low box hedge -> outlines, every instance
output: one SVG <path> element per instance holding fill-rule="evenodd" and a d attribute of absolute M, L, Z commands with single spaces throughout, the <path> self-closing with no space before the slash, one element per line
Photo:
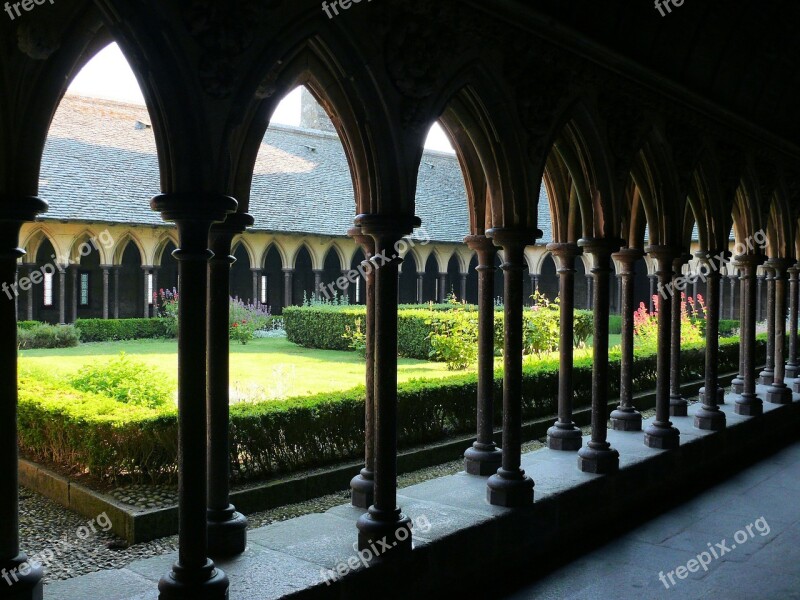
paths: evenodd
<path fill-rule="evenodd" d="M 75 325 L 81 333 L 81 342 L 100 342 L 143 339 L 150 339 L 171 338 L 170 325 L 166 319 L 154 318 L 133 318 L 129 319 L 77 319 Z"/>
<path fill-rule="evenodd" d="M 174 480 L 177 467 L 177 415 L 174 408 L 157 410 L 123 404 L 105 397 L 64 389 L 41 374 L 21 376 L 19 412 L 19 444 L 26 456 L 57 462 L 72 469 L 111 479 L 127 476 L 157 480 Z M 231 474 L 235 480 L 263 478 L 281 473 L 317 467 L 363 455 L 364 421 L 364 387 L 347 391 L 253 404 L 234 404 L 230 411 Z M 477 374 L 464 374 L 436 380 L 406 382 L 398 386 L 398 443 L 401 449 L 438 441 L 450 435 L 472 433 L 476 426 Z M 526 364 L 523 377 L 523 418 L 530 419 L 556 414 L 559 367 L 555 358 Z M 656 355 L 638 352 L 635 360 L 633 379 L 634 391 L 652 390 L 656 382 Z M 573 379 L 575 407 L 591 404 L 591 360 L 576 359 Z M 683 349 L 681 370 L 684 380 L 696 380 L 703 375 L 705 354 L 702 344 Z M 738 369 L 738 339 L 720 341 L 719 371 L 730 372 Z M 502 371 L 498 369 L 495 376 L 495 425 L 501 424 Z M 618 396 L 619 357 L 610 355 L 611 398 Z M 766 343 L 762 335 L 757 344 L 756 360 L 763 363 Z"/>

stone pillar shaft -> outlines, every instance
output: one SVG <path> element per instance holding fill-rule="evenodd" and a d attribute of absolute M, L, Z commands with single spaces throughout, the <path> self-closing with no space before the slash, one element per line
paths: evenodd
<path fill-rule="evenodd" d="M 775 337 L 776 327 L 776 315 L 775 306 L 776 298 L 775 273 L 772 261 L 769 261 L 764 265 L 765 279 L 767 286 L 767 349 L 765 369 L 760 373 L 759 382 L 764 385 L 768 385 L 772 383 L 774 378 L 774 369 L 775 349 L 776 341 Z"/>
<path fill-rule="evenodd" d="M 773 273 L 774 299 L 774 342 L 773 377 L 767 391 L 767 401 L 778 404 L 792 403 L 792 392 L 784 381 L 785 375 L 786 318 L 786 295 L 787 271 L 791 265 L 791 260 L 779 258 L 771 261 Z"/>
<path fill-rule="evenodd" d="M 705 363 L 705 383 L 702 397 L 703 405 L 694 418 L 694 426 L 700 429 L 709 430 L 720 430 L 726 427 L 726 416 L 718 407 L 719 388 L 718 375 L 719 343 L 719 304 L 717 300 L 721 286 L 721 274 L 717 266 L 712 263 L 713 257 L 719 253 L 713 252 L 704 253 L 700 252 L 697 257 L 707 262 L 709 268 L 706 277 L 707 294 L 706 303 L 706 340 Z"/>
<path fill-rule="evenodd" d="M 691 259 L 690 255 L 685 254 L 680 256 L 673 261 L 673 288 L 674 292 L 671 305 L 671 334 L 670 357 L 670 416 L 687 416 L 688 403 L 681 393 L 681 336 L 682 316 L 685 299 L 685 283 L 678 287 L 679 280 L 685 279 L 682 274 L 682 267 Z"/>
<path fill-rule="evenodd" d="M 616 253 L 614 257 L 620 266 L 620 307 L 622 324 L 621 335 L 620 397 L 620 403 L 617 409 L 611 413 L 612 426 L 615 430 L 632 431 L 640 431 L 642 426 L 642 415 L 633 407 L 633 387 L 632 382 L 634 354 L 634 328 L 633 317 L 635 310 L 634 302 L 635 264 L 643 255 L 642 251 L 632 248 L 625 248 Z"/>
<path fill-rule="evenodd" d="M 755 352 L 756 336 L 756 313 L 757 305 L 756 298 L 758 291 L 756 271 L 757 267 L 762 261 L 762 256 L 751 254 L 737 256 L 737 262 L 741 265 L 742 277 L 745 281 L 745 289 L 746 297 L 745 301 L 746 311 L 742 327 L 744 374 L 743 392 L 736 400 L 735 413 L 750 416 L 757 416 L 763 414 L 763 402 L 756 394 Z"/>
<path fill-rule="evenodd" d="M 292 306 L 293 302 L 293 280 L 294 268 L 283 269 L 284 277 L 284 307 Z"/>
<path fill-rule="evenodd" d="M 109 302 L 110 292 L 109 287 L 110 271 L 110 267 L 102 267 L 103 287 L 103 303 L 102 307 L 103 313 L 103 319 L 109 319 Z"/>
<path fill-rule="evenodd" d="M 800 283 L 798 276 L 800 269 L 795 265 L 788 270 L 789 274 L 789 351 L 788 360 L 785 371 L 785 376 L 791 378 L 796 378 L 800 372 L 800 364 L 798 364 L 798 319 L 799 315 L 798 294 L 800 291 Z"/>

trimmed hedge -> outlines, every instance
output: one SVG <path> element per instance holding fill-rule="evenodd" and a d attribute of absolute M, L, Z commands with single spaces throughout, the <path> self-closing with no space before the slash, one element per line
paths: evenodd
<path fill-rule="evenodd" d="M 18 328 L 17 333 L 17 341 L 19 350 L 40 349 L 65 348 L 74 347 L 78 345 L 80 340 L 80 331 L 76 329 L 73 325 L 54 325 L 43 323 L 35 323 L 32 325 Z"/>
<path fill-rule="evenodd" d="M 21 377 L 19 417 L 19 445 L 26 455 L 67 465 L 71 468 L 112 479 L 125 475 L 156 480 L 174 480 L 177 466 L 177 416 L 174 409 L 158 410 L 126 405 L 105 397 L 65 390 L 40 374 Z M 355 458 L 363 454 L 364 420 L 364 387 L 347 391 L 255 404 L 237 404 L 230 408 L 231 474 L 235 480 L 255 479 Z M 398 385 L 399 420 L 398 439 L 400 449 L 435 442 L 450 435 L 474 433 L 476 423 L 477 374 L 465 374 L 434 381 L 413 381 Z M 553 359 L 525 364 L 523 379 L 523 418 L 530 419 L 556 414 L 558 385 L 557 361 Z M 656 354 L 639 352 L 634 363 L 633 391 L 651 390 L 656 384 Z M 574 377 L 574 406 L 581 407 L 591 403 L 591 359 L 575 360 Z M 683 349 L 681 374 L 685 381 L 699 379 L 704 371 L 705 349 L 702 344 Z M 725 339 L 720 342 L 719 368 L 721 372 L 738 370 L 738 339 Z M 611 397 L 618 396 L 619 358 L 613 353 L 610 358 Z M 764 363 L 766 341 L 762 335 L 757 344 L 756 361 Z M 496 399 L 502 398 L 502 371 L 498 369 L 494 378 Z M 501 402 L 495 402 L 494 424 L 502 423 Z"/>
<path fill-rule="evenodd" d="M 144 339 L 172 338 L 167 320 L 158 318 L 134 318 L 130 319 L 76 319 L 75 326 L 81 331 L 81 341 L 86 342 L 99 342 Z"/>
<path fill-rule="evenodd" d="M 609 334 L 621 334 L 622 326 L 622 315 L 610 315 L 609 320 Z"/>

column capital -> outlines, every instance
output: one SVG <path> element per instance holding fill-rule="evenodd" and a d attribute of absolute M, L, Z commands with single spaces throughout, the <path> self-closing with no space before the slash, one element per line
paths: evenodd
<path fill-rule="evenodd" d="M 800 265 L 796 264 L 794 264 L 788 268 L 787 271 L 790 277 L 790 279 L 796 279 L 800 273 Z"/>
<path fill-rule="evenodd" d="M 471 249 L 477 252 L 487 252 L 496 253 L 498 248 L 494 244 L 491 238 L 490 238 L 485 235 L 470 235 L 465 237 L 464 238 L 464 243 Z"/>
<path fill-rule="evenodd" d="M 791 259 L 779 257 L 770 258 L 765 265 L 765 267 L 769 267 L 774 273 L 774 278 L 779 279 L 784 279 L 787 273 L 788 269 L 790 269 L 795 262 Z"/>
<path fill-rule="evenodd" d="M 182 192 L 157 195 L 151 201 L 151 208 L 155 211 L 160 212 L 165 220 L 178 222 L 187 220 L 215 222 L 221 223 L 225 220 L 228 214 L 232 213 L 237 209 L 238 203 L 234 198 L 221 194 L 202 192 Z"/>
<path fill-rule="evenodd" d="M 283 268 L 282 271 L 283 273 L 288 274 L 292 274 L 295 272 L 295 268 L 291 267 L 287 268 Z"/>
<path fill-rule="evenodd" d="M 363 232 L 361 227 L 357 226 L 349 229 L 346 234 L 353 239 L 356 243 L 360 245 L 365 254 L 367 259 L 374 255 L 375 251 L 375 246 L 374 239 L 369 235 Z"/>
<path fill-rule="evenodd" d="M 260 267 L 252 267 L 251 266 L 250 271 L 255 274 L 259 274 L 263 272 L 264 269 Z"/>
<path fill-rule="evenodd" d="M 580 248 L 582 248 L 584 253 L 596 256 L 602 256 L 607 255 L 610 259 L 610 256 L 621 248 L 622 240 L 614 238 L 581 238 L 577 243 Z"/>
<path fill-rule="evenodd" d="M 374 237 L 395 238 L 399 240 L 403 237 L 412 233 L 414 229 L 421 226 L 421 220 L 418 216 L 400 215 L 360 214 L 355 219 L 355 227 L 360 228 L 363 233 Z"/>
<path fill-rule="evenodd" d="M 13 195 L 0 194 L 0 223 L 20 223 L 29 222 L 35 220 L 36 216 L 48 210 L 48 203 L 40 198 L 35 196 Z"/>
<path fill-rule="evenodd" d="M 673 260 L 673 269 L 677 275 L 683 266 L 687 264 L 693 257 L 691 253 L 681 251 Z"/>
<path fill-rule="evenodd" d="M 214 224 L 211 229 L 211 234 L 225 234 L 234 235 L 243 233 L 254 224 L 255 220 L 253 216 L 247 213 L 239 212 L 229 213 L 223 222 Z"/>
<path fill-rule="evenodd" d="M 564 273 L 575 272 L 575 262 L 578 256 L 582 254 L 582 249 L 575 243 L 550 243 L 545 247 L 551 254 L 554 260 L 557 264 L 559 274 Z M 533 276 L 538 277 L 538 274 L 533 274 Z"/>
<path fill-rule="evenodd" d="M 623 247 L 613 254 L 612 257 L 621 264 L 626 264 L 631 265 L 645 256 L 643 251 L 637 248 L 627 247 Z"/>
<path fill-rule="evenodd" d="M 533 230 L 524 228 L 492 228 L 486 232 L 486 236 L 492 239 L 495 245 L 504 249 L 523 249 L 527 246 L 535 244 L 536 240 L 544 234 L 538 229 Z"/>

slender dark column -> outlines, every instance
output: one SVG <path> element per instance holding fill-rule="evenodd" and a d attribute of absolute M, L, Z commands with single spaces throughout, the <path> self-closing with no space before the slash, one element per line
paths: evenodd
<path fill-rule="evenodd" d="M 70 277 L 72 290 L 71 299 L 71 322 L 74 324 L 78 317 L 78 309 L 79 289 L 78 279 L 79 265 L 72 265 L 70 268 Z"/>
<path fill-rule="evenodd" d="M 154 267 L 146 265 L 141 267 L 144 275 L 143 281 L 143 285 L 142 296 L 144 298 L 143 311 L 142 317 L 146 318 L 150 318 L 150 302 L 148 280 L 150 274 Z M 152 287 L 155 289 L 155 286 Z"/>
<path fill-rule="evenodd" d="M 763 401 L 756 394 L 755 350 L 756 336 L 756 306 L 755 297 L 758 292 L 756 274 L 757 267 L 763 260 L 763 256 L 752 254 L 745 254 L 737 257 L 746 287 L 746 297 L 745 301 L 746 311 L 741 330 L 741 334 L 743 341 L 744 371 L 744 382 L 743 391 L 737 399 L 734 407 L 737 414 L 749 416 L 760 416 L 763 412 Z"/>
<path fill-rule="evenodd" d="M 633 388 L 632 384 L 634 351 L 634 336 L 633 317 L 635 310 L 634 302 L 635 264 L 644 254 L 639 250 L 632 248 L 624 248 L 613 255 L 620 267 L 620 300 L 622 324 L 621 338 L 620 405 L 610 414 L 613 429 L 625 431 L 641 431 L 642 425 L 642 414 L 633 406 Z"/>
<path fill-rule="evenodd" d="M 67 279 L 66 275 L 68 266 L 64 265 L 58 265 L 59 285 L 59 324 L 66 324 L 66 283 Z"/>
<path fill-rule="evenodd" d="M 800 280 L 798 276 L 800 270 L 796 264 L 788 269 L 789 277 L 789 294 L 790 298 L 789 307 L 789 354 L 785 372 L 786 378 L 797 378 L 800 371 L 800 363 L 798 363 L 798 294 L 800 291 Z"/>
<path fill-rule="evenodd" d="M 373 236 L 376 254 L 390 259 L 375 268 L 375 282 L 374 402 L 375 410 L 374 485 L 374 502 L 367 512 L 358 519 L 358 547 L 362 550 L 369 548 L 381 540 L 390 547 L 380 558 L 386 554 L 405 553 L 412 549 L 411 523 L 397 505 L 397 298 L 398 270 L 401 260 L 397 255 L 396 244 L 403 236 L 411 233 L 420 223 L 419 218 L 376 215 L 358 215 L 355 223 L 365 235 Z"/>
<path fill-rule="evenodd" d="M 261 285 L 262 269 L 258 268 L 251 268 L 252 280 L 252 303 L 257 306 L 261 305 L 261 296 L 260 291 Z"/>
<path fill-rule="evenodd" d="M 586 275 L 587 284 L 586 288 L 587 292 L 586 301 L 586 306 L 587 310 L 591 310 L 593 302 L 593 286 L 594 282 L 592 273 Z"/>
<path fill-rule="evenodd" d="M 319 299 L 321 298 L 322 277 L 324 272 L 318 269 L 313 269 L 314 277 L 314 295 L 313 293 L 314 298 Z"/>
<path fill-rule="evenodd" d="M 417 276 L 417 303 L 422 305 L 424 298 L 424 278 L 425 274 L 418 271 Z"/>
<path fill-rule="evenodd" d="M 732 320 L 735 318 L 735 290 L 737 277 L 731 269 L 731 273 L 729 274 L 730 294 L 731 301 L 730 306 L 729 318 Z"/>
<path fill-rule="evenodd" d="M 739 369 L 738 373 L 731 383 L 731 389 L 734 394 L 741 394 L 744 390 L 744 345 L 745 341 L 743 333 L 743 328 L 747 309 L 746 304 L 746 289 L 747 281 L 743 274 L 739 261 L 734 261 L 734 265 L 739 271 L 739 288 L 740 292 L 739 313 Z"/>
<path fill-rule="evenodd" d="M 655 294 L 657 278 L 655 275 L 648 275 L 650 291 L 649 295 L 648 310 L 651 313 L 653 313 L 655 308 L 653 298 Z"/>
<path fill-rule="evenodd" d="M 770 260 L 764 264 L 763 268 L 765 272 L 765 280 L 767 284 L 767 351 L 765 368 L 761 372 L 759 376 L 759 383 L 763 385 L 768 385 L 772 383 L 774 378 L 775 338 L 775 324 L 776 318 L 775 303 L 776 299 L 775 282 L 774 261 Z"/>
<path fill-rule="evenodd" d="M 765 280 L 765 276 L 757 276 L 757 316 L 756 320 L 760 321 L 764 318 L 763 303 L 763 285 Z"/>
<path fill-rule="evenodd" d="M 163 219 L 176 222 L 179 236 L 179 247 L 173 254 L 178 262 L 178 289 L 181 299 L 178 310 L 178 526 L 178 559 L 171 571 L 159 581 L 160 600 L 189 600 L 194 598 L 228 600 L 228 578 L 208 557 L 207 504 L 207 452 L 207 378 L 201 375 L 207 372 L 207 334 L 208 264 L 212 254 L 208 247 L 211 223 L 223 221 L 227 213 L 234 212 L 238 203 L 232 198 L 217 195 L 169 194 L 155 197 L 151 203 L 152 209 L 161 212 Z"/>
<path fill-rule="evenodd" d="M 32 321 L 34 317 L 33 301 L 34 297 L 33 286 L 26 293 L 26 316 L 28 321 Z M 32 263 L 33 264 L 28 264 L 28 270 L 29 276 L 36 269 L 36 265 Z"/>
<path fill-rule="evenodd" d="M 109 302 L 110 292 L 109 288 L 110 270 L 111 266 L 102 266 L 103 286 L 103 308 L 102 306 L 103 314 L 103 319 L 109 319 Z"/>
<path fill-rule="evenodd" d="M 609 320 L 609 284 L 611 271 L 611 256 L 619 247 L 619 243 L 615 240 L 596 238 L 594 239 L 582 239 L 578 243 L 592 259 L 594 328 L 593 333 L 593 356 L 591 438 L 587 445 L 581 448 L 578 453 L 578 466 L 581 471 L 601 474 L 617 471 L 619 466 L 619 453 L 611 447 L 607 440 L 608 400 L 609 384 L 608 350 Z"/>
<path fill-rule="evenodd" d="M 725 300 L 725 290 L 724 286 L 720 285 L 719 292 L 719 307 L 718 305 L 719 313 L 720 315 L 724 314 Z"/>
<path fill-rule="evenodd" d="M 119 318 L 119 285 L 120 265 L 115 265 L 113 269 L 114 287 L 114 293 L 113 310 L 114 318 L 117 319 Z"/>
<path fill-rule="evenodd" d="M 681 378 L 680 374 L 681 364 L 681 328 L 682 306 L 685 294 L 685 279 L 682 273 L 682 267 L 691 259 L 691 255 L 683 254 L 673 260 L 673 284 L 674 294 L 671 305 L 670 387 L 670 399 L 669 404 L 670 416 L 688 416 L 688 401 L 680 394 Z M 678 286 L 679 281 L 682 285 Z"/>
<path fill-rule="evenodd" d="M 674 247 L 654 245 L 645 249 L 656 262 L 658 282 L 658 332 L 657 355 L 656 412 L 655 421 L 645 429 L 644 442 L 648 447 L 662 449 L 672 449 L 679 447 L 679 431 L 670 422 L 669 397 L 670 355 L 672 308 L 673 296 L 669 288 L 672 279 L 673 261 L 677 252 Z"/>
<path fill-rule="evenodd" d="M 149 314 L 154 317 L 156 316 L 156 303 L 154 300 L 153 295 L 158 293 L 159 287 L 159 280 L 158 276 L 161 266 L 154 266 L 152 270 L 152 292 L 148 300 L 148 305 L 150 305 Z"/>
<path fill-rule="evenodd" d="M 292 306 L 293 302 L 293 280 L 294 268 L 283 268 L 284 278 L 284 307 Z"/>
<path fill-rule="evenodd" d="M 229 419 L 230 327 L 230 269 L 236 259 L 231 255 L 232 238 L 254 223 L 253 217 L 245 213 L 234 213 L 222 224 L 212 226 L 209 238 L 209 247 L 214 255 L 208 262 L 207 369 L 207 396 L 206 400 L 208 437 L 207 466 L 208 470 L 208 508 L 207 512 L 208 552 L 211 557 L 226 557 L 243 553 L 246 547 L 247 533 L 247 520 L 230 501 L 230 464 Z"/>
<path fill-rule="evenodd" d="M 43 570 L 40 564 L 28 562 L 28 556 L 20 550 L 18 497 L 19 489 L 17 421 L 18 395 L 17 364 L 17 316 L 14 297 L 9 288 L 15 283 L 18 258 L 25 253 L 17 247 L 23 222 L 33 221 L 38 213 L 45 212 L 48 204 L 37 198 L 12 198 L 4 197 L 0 203 L 3 212 L 0 216 L 0 282 L 4 290 L 0 295 L 0 388 L 3 397 L 0 403 L 0 471 L 2 478 L 0 489 L 0 574 L 9 579 L 0 579 L 0 597 L 16 600 L 41 600 L 43 596 L 42 583 Z"/>
<path fill-rule="evenodd" d="M 374 460 L 375 438 L 375 405 L 374 401 L 375 387 L 375 264 L 369 260 L 375 255 L 375 242 L 371 236 L 363 234 L 360 228 L 356 227 L 347 232 L 361 247 L 366 259 L 362 264 L 364 269 L 366 318 L 365 325 L 365 397 L 365 467 L 350 481 L 351 495 L 351 504 L 359 508 L 368 509 L 374 502 Z"/>
<path fill-rule="evenodd" d="M 447 273 L 439 273 L 439 295 L 438 299 L 440 303 L 446 302 L 448 292 L 446 288 L 447 280 Z"/>
<path fill-rule="evenodd" d="M 575 243 L 552 243 L 547 246 L 558 266 L 560 307 L 559 370 L 558 419 L 547 433 L 548 448 L 556 450 L 577 451 L 582 447 L 582 432 L 572 420 L 573 386 L 574 318 L 575 299 L 574 289 L 575 261 L 582 251 Z"/>
<path fill-rule="evenodd" d="M 705 383 L 701 397 L 703 404 L 694 417 L 694 426 L 699 429 L 716 431 L 726 428 L 726 416 L 718 407 L 718 391 L 719 327 L 719 304 L 717 300 L 721 286 L 721 274 L 717 265 L 713 264 L 713 257 L 719 254 L 718 252 L 701 252 L 696 253 L 697 258 L 708 264 L 708 272 L 706 276 L 706 292 L 707 296 L 706 313 Z M 705 394 L 705 390 L 715 390 L 713 394 Z"/>
<path fill-rule="evenodd" d="M 521 468 L 522 418 L 522 386 L 524 275 L 527 265 L 524 256 L 525 246 L 535 243 L 536 235 L 531 231 L 496 228 L 486 232 L 497 246 L 503 249 L 504 295 L 504 331 L 503 428 L 502 465 L 495 475 L 491 476 L 487 483 L 487 498 L 490 504 L 508 507 L 520 507 L 532 504 L 534 482 Z"/>
<path fill-rule="evenodd" d="M 465 452 L 465 471 L 472 475 L 487 476 L 496 473 L 502 464 L 502 452 L 495 446 L 493 421 L 494 407 L 494 302 L 495 261 L 497 250 L 492 241 L 484 235 L 467 236 L 464 241 L 476 254 L 478 258 L 478 327 L 478 378 L 477 401 L 477 439 Z"/>
<path fill-rule="evenodd" d="M 773 273 L 774 299 L 774 313 L 773 317 L 774 339 L 773 379 L 767 390 L 766 399 L 769 403 L 784 404 L 792 402 L 792 394 L 791 390 L 784 381 L 785 373 L 786 320 L 786 295 L 787 271 L 792 264 L 791 260 L 784 258 L 775 258 L 771 262 Z"/>

